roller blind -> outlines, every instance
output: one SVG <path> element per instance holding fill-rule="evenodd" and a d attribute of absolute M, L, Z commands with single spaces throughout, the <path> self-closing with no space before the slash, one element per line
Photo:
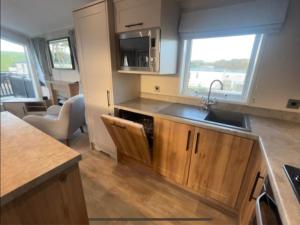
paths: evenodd
<path fill-rule="evenodd" d="M 187 38 L 204 37 L 215 36 L 234 35 L 254 33 L 263 33 L 278 32 L 284 23 L 289 3 L 289 0 L 256 0 L 247 2 L 222 7 L 210 9 L 205 9 L 191 12 L 183 13 L 181 19 L 179 30 L 181 36 Z"/>

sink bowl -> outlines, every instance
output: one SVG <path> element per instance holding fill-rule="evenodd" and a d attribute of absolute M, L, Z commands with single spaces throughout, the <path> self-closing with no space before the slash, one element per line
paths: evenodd
<path fill-rule="evenodd" d="M 250 131 L 250 125 L 249 120 L 247 115 L 240 113 L 226 111 L 218 110 L 210 110 L 204 120 L 208 122 L 214 123 L 219 125 L 242 130 L 246 131 Z"/>
<path fill-rule="evenodd" d="M 246 131 L 251 131 L 248 116 L 240 113 L 231 112 L 227 111 L 210 109 L 209 111 L 204 109 L 197 106 L 193 106 L 175 103 L 174 103 L 158 112 L 164 114 L 169 115 L 186 119 L 195 121 L 208 123 L 213 124 L 219 126 Z"/>

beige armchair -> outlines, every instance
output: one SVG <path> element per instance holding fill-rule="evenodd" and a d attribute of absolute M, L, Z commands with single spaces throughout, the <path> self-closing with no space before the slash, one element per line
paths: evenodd
<path fill-rule="evenodd" d="M 85 123 L 85 110 L 84 97 L 81 95 L 77 95 L 72 97 L 65 102 L 62 106 L 54 105 L 49 107 L 45 116 L 40 116 L 32 115 L 26 116 L 22 119 L 29 123 L 46 133 L 57 139 L 64 141 L 69 146 L 69 139 L 75 131 L 80 128 L 83 133 L 83 126 Z"/>

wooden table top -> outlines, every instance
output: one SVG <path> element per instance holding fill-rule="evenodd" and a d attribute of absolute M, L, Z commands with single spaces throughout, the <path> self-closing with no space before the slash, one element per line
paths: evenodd
<path fill-rule="evenodd" d="M 1 205 L 5 204 L 45 181 L 69 167 L 77 163 L 81 158 L 80 154 L 46 134 L 8 112 L 1 112 L 1 162 L 0 191 Z"/>

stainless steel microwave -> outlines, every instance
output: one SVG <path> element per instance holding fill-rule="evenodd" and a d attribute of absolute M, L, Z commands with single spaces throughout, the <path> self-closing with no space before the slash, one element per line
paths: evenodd
<path fill-rule="evenodd" d="M 154 29 L 151 29 L 135 31 L 126 32 L 119 35 L 119 70 L 126 72 L 132 71 L 133 72 L 159 72 L 160 60 L 160 31 L 159 27 Z"/>

